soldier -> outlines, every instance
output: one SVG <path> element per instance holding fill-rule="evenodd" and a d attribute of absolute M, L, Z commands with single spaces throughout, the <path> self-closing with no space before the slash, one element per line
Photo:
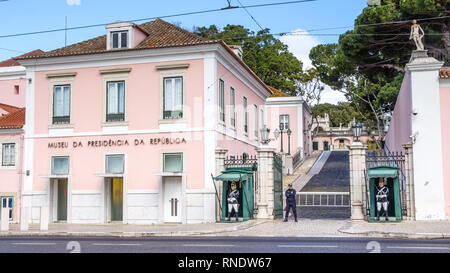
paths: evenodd
<path fill-rule="evenodd" d="M 238 214 L 239 204 L 238 202 L 239 192 L 236 188 L 236 184 L 237 183 L 233 182 L 231 184 L 231 189 L 228 190 L 227 196 L 228 212 L 228 216 L 225 220 L 230 221 L 230 218 L 233 211 L 234 211 L 236 219 L 237 222 L 238 220 Z"/>
<path fill-rule="evenodd" d="M 291 207 L 293 212 L 295 218 L 295 222 L 297 222 L 296 202 L 295 198 L 296 196 L 296 191 L 297 190 L 293 189 L 292 184 L 290 184 L 289 183 L 288 188 L 285 193 L 286 199 L 286 210 L 284 222 L 287 222 L 290 210 Z"/>
<path fill-rule="evenodd" d="M 377 192 L 376 196 L 377 208 L 377 219 L 379 222 L 380 218 L 381 207 L 383 207 L 384 212 L 383 213 L 385 216 L 385 220 L 388 221 L 388 200 L 389 190 L 384 184 L 384 178 L 380 178 L 379 185 L 379 187 L 376 187 Z"/>

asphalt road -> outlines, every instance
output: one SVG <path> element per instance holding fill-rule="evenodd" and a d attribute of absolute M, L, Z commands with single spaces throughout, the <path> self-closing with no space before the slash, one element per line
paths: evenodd
<path fill-rule="evenodd" d="M 205 236 L 201 237 L 176 237 L 112 238 L 86 237 L 82 238 L 48 237 L 0 237 L 0 253 L 68 253 L 75 250 L 84 253 L 368 253 L 373 251 L 384 253 L 450 253 L 450 240 L 412 240 L 377 238 L 305 238 L 301 237 L 287 238 L 265 237 L 222 237 Z"/>

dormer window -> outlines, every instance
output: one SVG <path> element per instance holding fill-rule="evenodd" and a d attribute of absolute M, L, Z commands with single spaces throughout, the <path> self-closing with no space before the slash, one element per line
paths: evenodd
<path fill-rule="evenodd" d="M 128 31 L 113 31 L 115 32 L 111 32 L 111 48 L 114 49 L 124 48 L 128 48 Z"/>

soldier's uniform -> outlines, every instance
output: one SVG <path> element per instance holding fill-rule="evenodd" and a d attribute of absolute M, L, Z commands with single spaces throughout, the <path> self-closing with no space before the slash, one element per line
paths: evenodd
<path fill-rule="evenodd" d="M 377 209 L 377 220 L 379 220 L 382 206 L 383 208 L 386 222 L 388 219 L 388 201 L 389 189 L 385 186 L 384 186 L 380 188 L 378 187 L 376 187 L 377 191 L 376 197 Z"/>
<path fill-rule="evenodd" d="M 295 218 L 296 223 L 297 221 L 296 203 L 295 199 L 296 195 L 296 190 L 294 189 L 287 189 L 285 193 L 286 199 L 286 207 L 285 220 L 283 221 L 287 221 L 288 219 L 289 214 L 291 207 Z"/>
<path fill-rule="evenodd" d="M 232 213 L 234 209 L 234 211 L 236 219 L 236 221 L 238 221 L 238 217 L 239 205 L 238 200 L 239 196 L 239 192 L 238 189 L 232 190 L 231 187 L 228 191 L 227 196 L 228 212 L 228 216 L 226 220 L 229 221 Z"/>

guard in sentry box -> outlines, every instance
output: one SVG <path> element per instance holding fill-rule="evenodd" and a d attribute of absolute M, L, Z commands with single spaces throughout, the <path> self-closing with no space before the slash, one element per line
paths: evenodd
<path fill-rule="evenodd" d="M 237 190 L 235 181 L 234 183 L 233 181 L 231 184 L 231 189 L 228 190 L 227 196 L 228 212 L 228 216 L 225 220 L 230 221 L 230 218 L 233 210 L 236 218 L 236 221 L 238 221 L 238 217 L 239 205 L 238 201 L 239 195 L 239 190 Z"/>
<path fill-rule="evenodd" d="M 377 192 L 376 196 L 377 210 L 377 219 L 379 222 L 380 218 L 381 209 L 383 206 L 383 213 L 385 217 L 385 220 L 388 221 L 388 200 L 389 190 L 384 184 L 384 178 L 380 178 L 379 185 L 379 187 L 376 187 Z"/>
<path fill-rule="evenodd" d="M 291 207 L 295 218 L 295 222 L 297 222 L 296 202 L 295 198 L 296 196 L 296 191 L 297 190 L 293 189 L 292 184 L 290 184 L 289 183 L 288 188 L 285 193 L 286 199 L 286 211 L 285 218 L 283 222 L 287 222 Z"/>

